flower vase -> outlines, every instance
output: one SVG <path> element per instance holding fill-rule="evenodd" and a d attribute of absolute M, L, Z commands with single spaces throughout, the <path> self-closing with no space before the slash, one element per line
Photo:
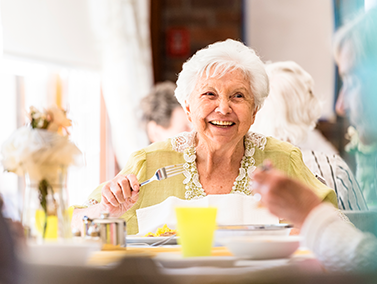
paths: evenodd
<path fill-rule="evenodd" d="M 50 171 L 48 176 L 36 179 L 32 178 L 33 174 L 25 173 L 25 188 L 23 202 L 22 222 L 24 227 L 26 237 L 33 240 L 40 241 L 48 239 L 66 239 L 71 237 L 70 220 L 68 210 L 67 172 L 65 167 L 55 167 L 55 171 Z"/>

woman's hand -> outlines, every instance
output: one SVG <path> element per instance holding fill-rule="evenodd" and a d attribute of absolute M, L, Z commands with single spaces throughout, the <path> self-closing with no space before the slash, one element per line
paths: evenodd
<path fill-rule="evenodd" d="M 104 186 L 102 189 L 101 200 L 100 204 L 102 213 L 103 211 L 109 212 L 112 217 L 118 217 L 124 214 L 136 201 L 139 189 L 139 183 L 135 175 L 131 174 L 126 175 L 119 175 L 114 178 L 106 184 Z"/>
<path fill-rule="evenodd" d="M 315 207 L 321 203 L 321 201 L 310 188 L 299 182 L 289 178 L 284 174 L 268 165 L 266 169 L 257 169 L 253 175 L 253 189 L 262 196 L 261 201 L 269 210 L 273 214 L 280 218 L 288 220 L 298 227 L 300 228 L 308 215 Z"/>

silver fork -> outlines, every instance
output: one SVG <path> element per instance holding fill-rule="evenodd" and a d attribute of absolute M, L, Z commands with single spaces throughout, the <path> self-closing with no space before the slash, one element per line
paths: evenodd
<path fill-rule="evenodd" d="M 172 165 L 161 168 L 159 168 L 151 178 L 141 183 L 140 186 L 146 185 L 147 184 L 155 180 L 159 180 L 158 181 L 166 179 L 182 173 L 184 170 L 183 165 L 185 164 L 175 164 L 177 165 Z"/>
<path fill-rule="evenodd" d="M 150 244 L 150 246 L 154 247 L 161 246 L 167 243 L 177 235 L 175 234 L 174 234 L 170 236 L 165 239 L 158 241 L 154 243 Z"/>
<path fill-rule="evenodd" d="M 143 242 L 138 243 L 134 243 L 128 244 L 131 246 L 141 246 L 152 247 L 156 247 L 161 246 L 168 243 L 170 241 L 175 237 L 176 237 L 176 234 L 174 234 L 169 236 L 151 244 L 147 243 L 148 242 L 143 243 Z M 153 239 L 153 237 L 145 237 L 148 238 Z M 174 242 L 171 243 L 174 244 Z"/>

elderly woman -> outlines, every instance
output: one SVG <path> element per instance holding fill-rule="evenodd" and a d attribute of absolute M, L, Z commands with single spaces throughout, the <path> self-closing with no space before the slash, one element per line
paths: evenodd
<path fill-rule="evenodd" d="M 330 202 L 336 207 L 336 197 L 335 192 L 318 181 L 302 161 L 300 150 L 292 145 L 272 138 L 268 138 L 248 131 L 254 120 L 256 115 L 268 93 L 268 79 L 263 63 L 253 50 L 233 39 L 215 43 L 199 51 L 185 63 L 177 81 L 176 97 L 183 107 L 189 120 L 193 123 L 194 131 L 190 133 L 183 133 L 171 139 L 153 144 L 134 153 L 125 167 L 114 179 L 98 187 L 90 196 L 85 209 L 75 209 L 72 226 L 79 226 L 83 215 L 91 217 L 98 216 L 101 211 L 108 211 L 113 216 L 121 216 L 127 220 L 127 233 L 132 234 L 138 233 L 138 227 L 136 210 L 160 203 L 170 196 L 186 199 L 200 198 L 212 194 L 252 194 L 250 187 L 252 171 L 267 158 L 271 160 L 275 166 L 290 176 L 303 182 L 322 200 Z M 140 187 L 141 182 L 151 177 L 159 167 L 184 163 L 185 173 Z"/>
<path fill-rule="evenodd" d="M 337 194 L 339 208 L 345 210 L 363 210 L 367 209 L 366 202 L 358 184 L 351 170 L 341 157 L 332 152 L 332 148 L 328 146 L 330 143 L 317 131 L 313 130 L 321 114 L 321 106 L 320 102 L 313 91 L 314 83 L 312 76 L 308 73 L 299 65 L 292 61 L 284 61 L 266 64 L 266 69 L 270 83 L 270 92 L 268 97 L 265 101 L 263 107 L 258 113 L 255 123 L 251 126 L 251 130 L 261 133 L 265 135 L 270 135 L 283 141 L 289 142 L 298 147 L 302 152 L 303 160 L 306 165 L 314 174 L 323 178 L 326 185 L 334 189 Z"/>
<path fill-rule="evenodd" d="M 192 130 L 192 127 L 190 123 L 187 119 L 186 115 L 182 107 L 177 100 L 174 93 L 176 86 L 173 82 L 165 81 L 156 84 L 148 95 L 142 99 L 140 105 L 142 112 L 142 118 L 141 118 L 143 126 L 151 143 L 159 141 L 162 141 L 179 133 Z"/>

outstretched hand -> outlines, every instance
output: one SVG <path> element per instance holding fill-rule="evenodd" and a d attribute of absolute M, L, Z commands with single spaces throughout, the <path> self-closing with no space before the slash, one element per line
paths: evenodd
<path fill-rule="evenodd" d="M 105 185 L 102 189 L 100 207 L 101 205 L 101 212 L 109 212 L 112 217 L 118 217 L 124 214 L 137 200 L 139 189 L 139 183 L 135 175 L 131 174 L 126 175 L 119 175 L 114 178 Z"/>
<path fill-rule="evenodd" d="M 262 195 L 261 202 L 268 208 L 271 213 L 280 218 L 288 220 L 298 227 L 301 227 L 306 218 L 315 207 L 321 203 L 321 201 L 310 188 L 303 184 L 288 177 L 283 173 L 273 168 L 271 163 L 267 162 L 262 168 L 258 168 L 253 174 L 253 191 Z"/>

